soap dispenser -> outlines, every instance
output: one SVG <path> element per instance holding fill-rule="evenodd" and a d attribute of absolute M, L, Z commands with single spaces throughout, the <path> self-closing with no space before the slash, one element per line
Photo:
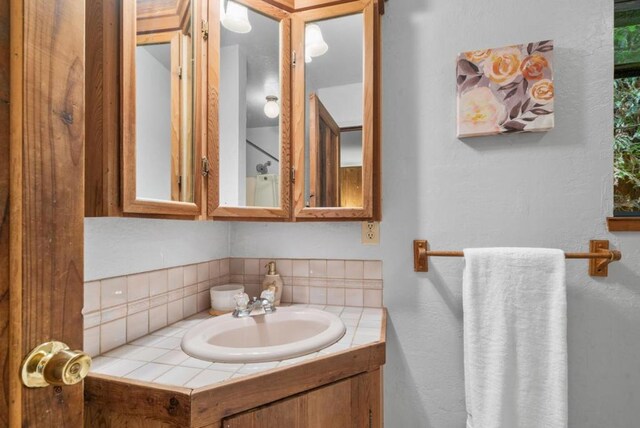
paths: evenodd
<path fill-rule="evenodd" d="M 272 261 L 266 264 L 267 272 L 262 284 L 263 290 L 267 290 L 272 287 L 276 288 L 275 289 L 275 305 L 280 305 L 283 288 L 283 282 L 279 274 L 276 273 L 276 261 Z"/>

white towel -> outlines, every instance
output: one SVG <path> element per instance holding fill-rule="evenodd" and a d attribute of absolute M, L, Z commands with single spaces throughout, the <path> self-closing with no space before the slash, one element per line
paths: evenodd
<path fill-rule="evenodd" d="M 256 177 L 254 176 L 247 176 L 246 179 L 246 206 L 249 207 L 255 206 L 255 197 L 256 181 Z"/>
<path fill-rule="evenodd" d="M 279 190 L 278 186 L 279 176 L 274 174 L 259 174 L 256 178 L 255 196 L 254 201 L 254 206 L 261 207 L 279 207 Z"/>
<path fill-rule="evenodd" d="M 511 248 L 464 249 L 465 265 L 463 285 L 464 333 L 464 361 L 466 404 L 468 413 L 467 428 L 567 428 L 567 364 L 565 259 L 562 251 L 551 249 Z"/>

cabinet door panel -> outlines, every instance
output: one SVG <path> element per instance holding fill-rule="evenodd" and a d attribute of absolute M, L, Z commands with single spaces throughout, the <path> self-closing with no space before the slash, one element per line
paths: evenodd
<path fill-rule="evenodd" d="M 297 396 L 292 398 L 286 399 L 267 406 L 225 419 L 222 426 L 225 428 L 258 428 L 281 427 L 301 427 L 305 426 L 303 422 L 304 410 L 304 401 L 303 396 Z"/>
<path fill-rule="evenodd" d="M 290 81 L 291 59 L 289 14 L 261 0 L 239 0 L 232 2 L 213 0 L 208 2 L 210 22 L 209 49 L 209 116 L 208 157 L 212 166 L 207 185 L 208 215 L 217 219 L 234 220 L 288 220 L 290 216 L 291 193 L 290 130 Z"/>
<path fill-rule="evenodd" d="M 292 28 L 292 46 L 297 55 L 305 59 L 295 65 L 293 77 L 293 134 L 295 181 L 294 194 L 295 215 L 296 221 L 325 220 L 371 220 L 379 214 L 375 207 L 374 175 L 380 172 L 376 169 L 378 136 L 375 132 L 379 109 L 374 100 L 376 85 L 374 65 L 375 59 L 376 33 L 375 2 L 353 2 L 294 13 Z M 356 195 L 347 201 L 340 197 L 343 186 L 341 169 L 359 167 L 358 187 L 351 190 Z"/>
<path fill-rule="evenodd" d="M 348 379 L 313 391 L 305 394 L 307 405 L 307 412 L 306 417 L 307 427 L 347 427 L 351 426 L 352 412 L 351 404 L 352 388 L 352 381 Z"/>
<path fill-rule="evenodd" d="M 225 419 L 221 425 L 225 428 L 278 428 L 285 427 L 308 428 L 347 427 L 365 427 L 377 428 L 382 426 L 381 374 L 380 369 L 372 372 L 359 375 L 283 400 Z"/>

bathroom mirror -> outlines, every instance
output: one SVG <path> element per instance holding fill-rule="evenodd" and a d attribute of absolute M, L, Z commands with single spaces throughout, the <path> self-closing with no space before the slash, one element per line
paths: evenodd
<path fill-rule="evenodd" d="M 300 13 L 302 20 L 294 28 L 294 36 L 297 42 L 297 51 L 304 52 L 299 61 L 304 63 L 297 71 L 294 85 L 296 103 L 305 107 L 295 112 L 295 141 L 297 157 L 296 164 L 302 166 L 301 183 L 296 185 L 296 218 L 342 218 L 363 219 L 372 217 L 373 123 L 373 15 L 372 5 L 365 6 L 354 4 L 335 8 L 329 11 L 311 11 Z"/>
<path fill-rule="evenodd" d="M 209 7 L 217 11 L 215 34 L 210 41 L 210 71 L 218 70 L 209 80 L 216 80 L 217 95 L 215 109 L 210 118 L 217 122 L 217 131 L 212 132 L 214 153 L 212 159 L 219 159 L 213 170 L 213 201 L 211 214 L 215 217 L 262 217 L 285 218 L 289 216 L 290 181 L 289 170 L 289 85 L 290 27 L 288 14 L 262 1 L 223 0 L 210 2 Z"/>
<path fill-rule="evenodd" d="M 123 54 L 123 90 L 122 95 L 123 133 L 123 207 L 125 213 L 137 213 L 195 215 L 200 213 L 196 168 L 198 163 L 195 121 L 196 113 L 195 64 L 194 10 L 197 2 L 192 0 L 148 0 L 126 1 L 122 0 L 123 24 L 122 50 Z"/>

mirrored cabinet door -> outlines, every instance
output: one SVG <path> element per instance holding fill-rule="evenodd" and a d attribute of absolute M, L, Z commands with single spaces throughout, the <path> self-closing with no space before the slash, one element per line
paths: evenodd
<path fill-rule="evenodd" d="M 294 49 L 301 53 L 301 62 L 294 72 L 294 124 L 295 166 L 297 170 L 295 191 L 296 218 L 303 220 L 316 219 L 370 219 L 373 215 L 374 94 L 373 53 L 373 2 L 363 7 L 360 2 L 297 13 L 294 22 Z"/>
<path fill-rule="evenodd" d="M 216 23 L 209 41 L 209 77 L 210 93 L 213 97 L 209 119 L 212 124 L 209 137 L 213 170 L 208 184 L 209 214 L 217 218 L 250 218 L 285 219 L 290 217 L 290 30 L 290 19 L 287 13 L 261 0 L 211 0 L 209 4 L 211 21 Z"/>
<path fill-rule="evenodd" d="M 197 102 L 200 98 L 195 89 L 195 52 L 199 34 L 194 35 L 194 25 L 198 1 L 192 0 L 146 0 L 122 1 L 122 58 L 123 72 L 122 79 L 123 157 L 123 212 L 130 213 L 181 215 L 200 215 L 200 183 L 198 179 L 200 145 L 196 127 Z"/>

